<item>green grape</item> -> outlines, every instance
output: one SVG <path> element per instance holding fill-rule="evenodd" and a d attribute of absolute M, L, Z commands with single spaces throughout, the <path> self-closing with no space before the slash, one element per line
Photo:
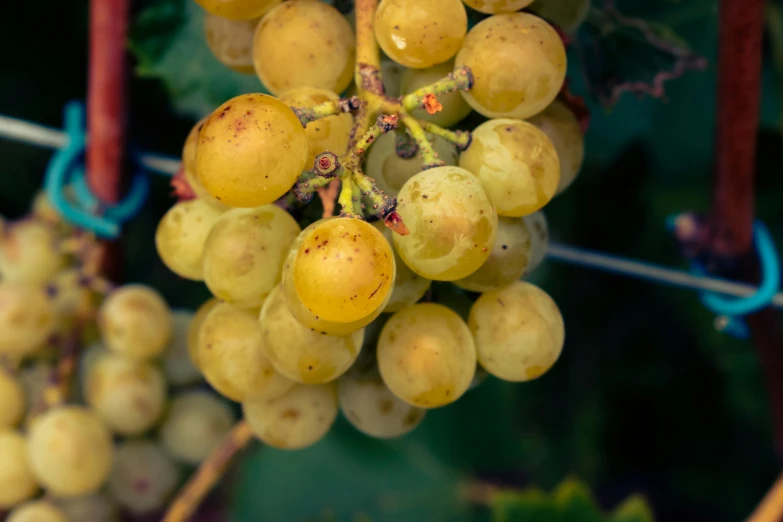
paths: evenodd
<path fill-rule="evenodd" d="M 487 372 L 503 380 L 518 382 L 533 380 L 547 372 L 559 358 L 563 346 L 565 335 L 563 320 L 557 305 L 544 291 L 529 283 L 518 281 L 503 289 L 485 293 L 478 298 L 470 312 L 469 325 L 475 339 L 478 361 Z"/>
<path fill-rule="evenodd" d="M 148 359 L 161 355 L 170 340 L 172 327 L 170 311 L 166 303 L 157 291 L 144 285 L 125 285 L 110 293 L 100 308 L 98 322 L 103 340 L 109 350 L 133 359 Z"/>
<path fill-rule="evenodd" d="M 55 499 L 54 503 L 66 516 L 69 522 L 121 522 L 120 513 L 115 501 L 103 492 L 83 496 L 65 499 Z"/>
<path fill-rule="evenodd" d="M 566 33 L 573 34 L 586 19 L 590 11 L 591 5 L 591 0 L 537 0 L 530 6 L 530 10 L 537 15 L 555 24 Z"/>
<path fill-rule="evenodd" d="M 531 236 L 531 244 L 528 257 L 529 259 L 526 270 L 526 274 L 530 273 L 538 267 L 545 257 L 549 242 L 549 234 L 547 221 L 543 211 L 538 211 L 523 218 L 526 223 Z"/>
<path fill-rule="evenodd" d="M 494 119 L 481 124 L 473 131 L 471 144 L 460 156 L 460 167 L 473 173 L 480 179 L 486 191 L 496 208 L 499 215 L 513 217 L 521 217 L 537 211 L 549 202 L 556 192 L 560 175 L 560 165 L 555 147 L 545 133 L 528 122 L 510 119 Z"/>
<path fill-rule="evenodd" d="M 208 47 L 216 58 L 223 64 L 235 71 L 246 74 L 255 74 L 252 55 L 254 33 L 260 19 L 240 20 L 232 20 L 208 13 L 204 19 L 205 39 Z"/>
<path fill-rule="evenodd" d="M 182 157 L 182 168 L 184 176 L 189 185 L 198 198 L 219 210 L 228 210 L 230 207 L 222 203 L 203 186 L 196 175 L 196 148 L 200 131 L 206 121 L 206 117 L 198 122 L 193 127 L 189 133 L 183 146 Z"/>
<path fill-rule="evenodd" d="M 353 118 L 351 114 L 343 113 L 342 114 L 329 116 L 308 123 L 305 128 L 305 132 L 308 142 L 308 157 L 305 165 L 305 169 L 313 169 L 316 156 L 325 151 L 329 151 L 339 156 L 345 155 L 353 126 Z M 288 90 L 279 97 L 280 101 L 292 107 L 305 108 L 311 108 L 322 103 L 339 99 L 338 95 L 326 89 L 305 86 Z"/>
<path fill-rule="evenodd" d="M 227 403 L 208 392 L 196 390 L 184 393 L 173 398 L 168 412 L 161 429 L 161 439 L 164 446 L 169 453 L 178 460 L 190 464 L 197 465 L 206 458 L 226 435 L 230 432 L 234 423 L 234 416 Z"/>
<path fill-rule="evenodd" d="M 309 385 L 297 384 L 284 395 L 276 399 L 246 402 L 242 404 L 243 414 L 255 436 L 268 445 L 280 449 L 300 449 L 314 444 L 325 436 L 335 421 L 338 411 L 338 404 L 336 382 L 318 385 Z"/>
<path fill-rule="evenodd" d="M 22 419 L 25 413 L 25 392 L 20 380 L 4 368 L 0 368 L 0 429 L 10 428 L 17 425 Z"/>
<path fill-rule="evenodd" d="M 526 7 L 534 0 L 463 0 L 466 5 L 479 12 L 487 14 L 496 14 L 513 13 Z M 545 2 L 550 0 L 542 0 Z"/>
<path fill-rule="evenodd" d="M 31 365 L 20 369 L 18 373 L 18 379 L 24 391 L 24 402 L 28 409 L 34 407 L 43 403 L 43 393 L 49 383 L 54 367 L 50 362 L 36 360 Z M 84 356 L 82 356 L 79 364 L 83 365 Z"/>
<path fill-rule="evenodd" d="M 97 491 L 106 480 L 110 471 L 114 453 L 114 447 L 110 430 L 97 413 L 82 406 L 68 405 L 54 408 L 45 412 L 33 422 L 28 433 L 27 455 L 34 475 L 39 483 L 55 496 L 66 497 L 79 496 Z"/>
<path fill-rule="evenodd" d="M 220 303 L 213 308 L 204 320 L 199 331 L 198 356 L 200 367 L 207 381 L 222 395 L 232 400 L 239 402 L 258 397 L 268 398 L 277 397 L 283 394 L 293 386 L 293 382 L 279 374 L 265 355 L 261 325 L 258 319 L 258 313 L 233 306 L 226 303 Z"/>
<path fill-rule="evenodd" d="M 220 301 L 215 298 L 211 298 L 202 304 L 195 313 L 191 321 L 187 334 L 187 347 L 190 359 L 197 369 L 201 370 L 201 365 L 198 356 L 198 337 L 201 326 L 209 313 Z"/>
<path fill-rule="evenodd" d="M 355 37 L 348 21 L 339 11 L 329 4 L 315 0 L 289 0 L 272 9 L 261 21 L 255 34 L 253 45 L 253 58 L 256 72 L 264 86 L 275 95 L 279 95 L 291 89 L 304 86 L 320 88 L 339 93 L 345 90 L 352 82 L 355 59 Z"/>
<path fill-rule="evenodd" d="M 552 142 L 558 155 L 560 166 L 560 180 L 555 194 L 561 193 L 573 183 L 581 168 L 584 158 L 584 136 L 579 121 L 571 110 L 562 102 L 555 100 L 542 112 L 528 120 L 532 124 L 542 130 Z"/>
<path fill-rule="evenodd" d="M 397 211 L 411 233 L 405 236 L 394 234 L 394 244 L 400 256 L 410 268 L 421 276 L 434 280 L 450 281 L 463 278 L 479 268 L 486 260 L 494 243 L 497 227 L 497 216 L 496 211 L 479 180 L 468 171 L 455 166 L 443 166 L 423 171 L 406 182 L 399 194 Z"/>
<path fill-rule="evenodd" d="M 16 430 L 4 428 L 0 430 L 0 481 L 0 509 L 6 510 L 28 500 L 34 496 L 38 490 L 38 485 L 32 473 L 27 456 L 27 444 L 24 437 Z"/>
<path fill-rule="evenodd" d="M 116 501 L 131 513 L 138 514 L 148 513 L 165 507 L 178 484 L 179 471 L 176 465 L 159 445 L 147 440 L 131 440 L 125 442 L 117 449 L 108 482 L 108 490 Z"/>
<path fill-rule="evenodd" d="M 421 172 L 423 164 L 420 153 L 409 159 L 398 156 L 396 152 L 395 133 L 387 133 L 378 138 L 371 146 L 366 154 L 365 173 L 376 181 L 377 186 L 387 194 L 396 197 L 404 184 L 413 176 Z M 446 140 L 438 136 L 434 136 L 427 134 L 428 138 L 440 160 L 444 161 L 445 166 L 453 166 L 458 164 L 459 155 L 455 146 Z"/>
<path fill-rule="evenodd" d="M 393 232 L 389 228 L 385 226 L 384 221 L 378 221 L 373 224 L 381 232 L 392 247 L 395 258 L 396 275 L 390 298 L 383 311 L 387 313 L 395 312 L 407 306 L 414 304 L 424 296 L 431 285 L 431 281 L 420 276 L 410 269 L 399 256 L 398 252 L 393 247 Z"/>
<path fill-rule="evenodd" d="M 5 522 L 70 522 L 67 517 L 62 511 L 47 500 L 35 500 L 19 506 L 10 512 Z"/>
<path fill-rule="evenodd" d="M 2 280 L 0 284 L 0 345 L 0 354 L 12 357 L 24 357 L 32 354 L 42 347 L 54 330 L 56 324 L 53 304 L 41 287 L 31 284 Z"/>
<path fill-rule="evenodd" d="M 155 235 L 155 241 L 158 253 L 162 262 L 172 271 L 183 278 L 194 280 L 203 280 L 202 262 L 206 240 L 214 224 L 222 214 L 220 210 L 200 199 L 179 202 L 171 207 L 159 222 Z"/>
<path fill-rule="evenodd" d="M 383 58 L 381 60 L 381 71 L 385 94 L 391 97 L 399 97 L 402 93 L 401 87 L 402 77 L 406 68 L 391 60 Z"/>
<path fill-rule="evenodd" d="M 360 329 L 346 336 L 336 336 L 320 333 L 299 323 L 288 308 L 282 289 L 279 285 L 272 292 L 265 302 L 260 315 L 265 352 L 271 363 L 279 373 L 296 382 L 307 384 L 319 384 L 334 380 L 345 372 L 355 361 L 361 349 L 365 330 Z"/>
<path fill-rule="evenodd" d="M 462 92 L 463 97 L 477 112 L 489 118 L 528 118 L 542 111 L 555 99 L 565 79 L 566 67 L 566 52 L 560 36 L 549 24 L 537 17 L 526 13 L 493 15 L 480 22 L 469 31 L 455 61 L 455 68 L 469 66 L 474 76 L 474 84 L 470 92 Z"/>
<path fill-rule="evenodd" d="M 467 31 L 467 14 L 461 0 L 430 0 L 426 2 L 418 2 L 414 0 L 382 0 L 376 12 L 374 23 L 375 36 L 379 45 L 386 55 L 396 62 L 411 68 L 426 68 L 446 61 L 453 57 L 461 47 Z"/>
<path fill-rule="evenodd" d="M 442 127 L 451 127 L 463 119 L 471 112 L 471 108 L 464 99 L 458 90 L 436 96 L 438 101 L 442 106 L 442 110 L 434 114 L 429 114 L 425 109 L 416 109 L 410 112 L 417 119 L 431 122 Z M 406 94 L 411 93 L 418 89 L 434 83 L 442 79 L 452 72 L 454 68 L 454 59 L 425 69 L 406 69 L 401 79 L 401 91 Z"/>
<path fill-rule="evenodd" d="M 377 348 L 378 366 L 384 382 L 394 395 L 411 405 L 423 408 L 435 408 L 454 402 L 466 392 L 473 379 L 476 366 L 476 351 L 473 338 L 467 325 L 454 311 L 436 303 L 420 303 L 404 309 L 392 316 L 384 327 Z"/>
<path fill-rule="evenodd" d="M 0 235 L 0 278 L 7 281 L 37 284 L 45 283 L 54 277 L 64 266 L 66 262 L 66 257 L 59 248 L 56 230 L 51 224 L 33 219 L 26 219 L 5 227 Z"/>
<path fill-rule="evenodd" d="M 351 374 L 347 374 L 339 379 L 339 402 L 341 410 L 348 421 L 358 430 L 372 437 L 387 439 L 403 436 L 413 430 L 423 419 L 425 415 L 425 410 L 410 405 L 396 397 L 378 376 L 359 377 Z"/>
<path fill-rule="evenodd" d="M 172 312 L 172 337 L 169 345 L 163 355 L 163 364 L 166 380 L 172 386 L 183 386 L 200 382 L 202 377 L 200 372 L 191 359 L 189 351 L 189 343 L 190 327 L 196 315 L 189 311 L 180 310 Z"/>
<path fill-rule="evenodd" d="M 111 429 L 122 436 L 138 435 L 150 429 L 162 417 L 166 399 L 166 384 L 162 371 L 148 362 L 129 359 L 117 354 L 106 354 L 92 364 L 88 371 L 85 391 L 86 401 L 104 420 Z"/>
<path fill-rule="evenodd" d="M 523 218 L 517 218 L 499 217 L 496 239 L 487 261 L 477 270 L 465 278 L 455 281 L 454 284 L 464 289 L 475 292 L 484 292 L 499 289 L 521 278 L 527 268 L 531 243 L 531 235 Z"/>
<path fill-rule="evenodd" d="M 57 322 L 56 331 L 64 334 L 72 329 L 74 321 L 87 319 L 93 314 L 96 301 L 94 294 L 88 286 L 84 284 L 84 276 L 80 270 L 74 268 L 59 272 L 51 283 L 49 289 Z"/>
<path fill-rule="evenodd" d="M 298 236 L 284 265 L 282 278 L 290 280 L 291 284 L 286 284 L 286 300 L 296 316 L 295 301 L 299 300 L 312 314 L 329 322 L 350 323 L 364 319 L 383 306 L 393 287 L 395 274 L 394 256 L 391 247 L 379 231 L 363 220 L 351 218 L 332 218 L 318 221 L 309 226 Z"/>
<path fill-rule="evenodd" d="M 247 20 L 259 18 L 282 0 L 195 0 L 201 7 L 205 9 L 208 13 L 225 18 L 236 20 Z"/>
<path fill-rule="evenodd" d="M 234 207 L 256 207 L 270 203 L 281 197 L 294 185 L 305 166 L 308 147 L 304 129 L 293 111 L 274 97 L 262 94 L 243 94 L 227 101 L 208 117 L 200 131 L 196 148 L 195 172 L 202 185 L 222 203 Z"/>
<path fill-rule="evenodd" d="M 286 211 L 275 205 L 267 205 L 251 209 L 234 209 L 225 213 L 214 225 L 204 247 L 203 270 L 205 283 L 215 297 L 241 307 L 258 308 L 281 278 L 282 266 L 289 249 L 301 230 L 298 224 Z"/>

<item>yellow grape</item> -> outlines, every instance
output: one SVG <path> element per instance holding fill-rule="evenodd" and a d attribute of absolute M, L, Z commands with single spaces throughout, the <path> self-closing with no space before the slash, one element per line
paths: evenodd
<path fill-rule="evenodd" d="M 255 436 L 268 445 L 280 449 L 300 449 L 314 444 L 326 435 L 336 418 L 338 411 L 337 389 L 335 383 L 317 385 L 308 385 L 298 384 L 278 399 L 249 401 L 242 404 L 243 414 Z"/>
<path fill-rule="evenodd" d="M 171 320 L 171 313 L 166 303 L 157 291 L 147 286 L 133 284 L 120 287 L 111 293 L 104 301 L 99 311 L 99 325 L 103 341 L 109 350 L 133 359 L 149 359 L 162 354 L 170 340 L 172 327 Z"/>
<path fill-rule="evenodd" d="M 538 17 L 525 13 L 493 15 L 480 22 L 468 32 L 462 48 L 456 57 L 455 68 L 466 66 L 470 67 L 474 77 L 474 84 L 470 92 L 462 92 L 463 97 L 477 112 L 489 118 L 528 118 L 542 111 L 555 99 L 565 79 L 566 65 L 566 52 L 560 36 L 550 25 Z"/>
<path fill-rule="evenodd" d="M 88 371 L 86 385 L 86 401 L 104 420 L 111 429 L 121 435 L 138 435 L 150 429 L 160 418 L 164 410 L 166 399 L 166 382 L 160 369 L 147 362 L 130 359 L 113 353 L 104 355 L 92 364 Z"/>
<path fill-rule="evenodd" d="M 282 0 L 196 0 L 196 2 L 209 13 L 225 18 L 236 20 L 248 20 L 258 18 L 268 11 Z"/>
<path fill-rule="evenodd" d="M 209 116 L 200 131 L 196 148 L 195 171 L 201 184 L 222 203 L 234 207 L 255 207 L 271 203 L 282 196 L 294 185 L 305 166 L 308 147 L 304 129 L 292 110 L 274 97 L 262 94 L 244 94 L 228 100 Z"/>
<path fill-rule="evenodd" d="M 560 180 L 555 194 L 562 193 L 576 178 L 581 168 L 584 158 L 584 136 L 578 120 L 572 111 L 562 102 L 555 100 L 542 112 L 528 120 L 532 124 L 542 130 L 552 142 L 558 155 L 560 166 Z"/>
<path fill-rule="evenodd" d="M 214 307 L 221 302 L 215 298 L 210 298 L 200 306 L 194 315 L 189 326 L 187 336 L 187 347 L 190 359 L 197 369 L 201 370 L 201 366 L 198 357 L 198 337 L 201 326 L 209 313 Z"/>
<path fill-rule="evenodd" d="M 378 376 L 358 376 L 351 374 L 346 374 L 339 379 L 339 400 L 340 408 L 348 421 L 358 430 L 372 437 L 387 439 L 403 436 L 413 430 L 424 418 L 426 411 L 406 403 L 395 396 Z"/>
<path fill-rule="evenodd" d="M 470 313 L 469 324 L 475 338 L 479 364 L 489 373 L 501 379 L 516 382 L 533 380 L 548 371 L 558 359 L 562 350 L 565 336 L 563 319 L 555 302 L 541 289 L 527 282 L 518 281 L 503 289 L 484 293 L 474 304 Z"/>
<path fill-rule="evenodd" d="M 214 224 L 222 214 L 220 210 L 200 199 L 179 202 L 171 207 L 159 222 L 155 235 L 156 248 L 162 262 L 172 271 L 183 278 L 194 280 L 203 280 L 202 262 L 206 240 Z"/>
<path fill-rule="evenodd" d="M 555 24 L 565 32 L 570 34 L 574 33 L 585 20 L 590 12 L 591 4 L 591 0 L 537 0 L 530 6 L 530 10 L 537 15 Z"/>
<path fill-rule="evenodd" d="M 3 280 L 0 283 L 0 345 L 0 354 L 13 357 L 24 357 L 32 354 L 42 347 L 55 328 L 55 317 L 53 303 L 47 296 L 43 289 L 37 285 Z"/>
<path fill-rule="evenodd" d="M 399 256 L 396 249 L 392 248 L 395 258 L 396 275 L 390 299 L 384 308 L 384 312 L 389 313 L 395 312 L 407 306 L 414 304 L 424 296 L 431 285 L 431 281 L 418 275 L 407 266 Z M 381 232 L 393 248 L 393 232 L 385 225 L 383 221 L 375 221 L 374 226 Z"/>
<path fill-rule="evenodd" d="M 129 440 L 120 445 L 116 452 L 111 472 L 108 481 L 108 489 L 115 500 L 131 513 L 138 514 L 148 513 L 165 507 L 178 484 L 179 471 L 176 465 L 162 448 L 158 444 L 144 440 Z"/>
<path fill-rule="evenodd" d="M 397 211 L 410 231 L 409 235 L 394 234 L 394 244 L 400 256 L 410 268 L 421 276 L 434 280 L 450 281 L 463 278 L 479 268 L 486 260 L 494 243 L 497 227 L 497 214 L 479 179 L 465 169 L 452 166 L 443 166 L 423 171 L 406 182 L 399 194 Z"/>
<path fill-rule="evenodd" d="M 272 289 L 280 282 L 283 263 L 292 244 L 301 230 L 299 226 L 289 213 L 274 204 L 250 209 L 233 209 L 225 213 L 214 225 L 205 245 L 203 260 L 203 271 L 205 283 L 215 297 L 241 307 L 258 308 Z"/>
<path fill-rule="evenodd" d="M 549 243 L 549 234 L 547 221 L 543 211 L 538 211 L 523 218 L 527 225 L 531 238 L 531 242 L 528 265 L 526 271 L 527 275 L 537 268 L 544 259 Z"/>
<path fill-rule="evenodd" d="M 36 360 L 29 366 L 20 369 L 18 375 L 18 379 L 24 391 L 24 401 L 28 409 L 43 404 L 43 393 L 49 383 L 54 367 L 51 363 L 44 361 Z M 82 365 L 84 360 L 84 355 L 78 364 Z"/>
<path fill-rule="evenodd" d="M 460 156 L 460 166 L 476 175 L 481 181 L 486 191 L 496 208 L 499 215 L 517 217 L 528 215 L 540 209 L 549 202 L 557 190 L 560 174 L 560 165 L 554 145 L 544 132 L 528 122 L 510 119 L 495 119 L 484 122 L 473 131 L 471 144 Z"/>
<path fill-rule="evenodd" d="M 31 207 L 31 213 L 37 218 L 53 224 L 58 224 L 62 222 L 62 217 L 58 211 L 55 208 L 48 196 L 45 190 L 39 190 L 34 198 Z"/>
<path fill-rule="evenodd" d="M 54 503 L 67 517 L 69 522 L 120 522 L 120 515 L 118 507 L 115 501 L 105 493 L 99 493 L 64 499 L 55 499 Z"/>
<path fill-rule="evenodd" d="M 339 323 L 350 323 L 367 317 L 384 304 L 393 287 L 395 274 L 394 256 L 391 247 L 380 232 L 367 222 L 354 218 L 332 218 L 318 221 L 307 227 L 297 238 L 291 249 L 294 254 L 290 255 L 284 266 L 284 278 L 289 275 L 293 282 L 285 292 L 294 294 L 310 312 L 327 321 Z M 286 298 L 294 312 L 293 300 L 287 293 Z"/>
<path fill-rule="evenodd" d="M 86 397 L 87 393 L 87 384 L 90 371 L 94 364 L 104 356 L 111 353 L 101 343 L 93 343 L 85 349 L 81 351 L 78 363 L 78 378 L 81 389 L 82 398 Z M 37 373 L 45 371 L 36 369 L 29 377 L 30 381 L 29 385 L 25 383 L 24 387 L 33 386 L 38 386 L 37 379 L 44 379 L 40 387 L 40 391 L 42 392 L 46 383 L 48 373 L 43 373 L 42 377 Z M 39 395 L 39 393 L 35 393 L 33 396 Z"/>
<path fill-rule="evenodd" d="M 18 507 L 9 513 L 6 522 L 72 522 L 66 517 L 65 513 L 47 500 L 38 500 L 29 502 Z"/>
<path fill-rule="evenodd" d="M 25 390 L 19 379 L 4 368 L 0 368 L 0 429 L 10 428 L 17 425 L 22 419 L 25 413 L 26 402 L 25 397 Z"/>
<path fill-rule="evenodd" d="M 169 384 L 175 386 L 183 386 L 197 383 L 202 380 L 202 375 L 191 359 L 189 348 L 190 327 L 196 315 L 189 311 L 179 310 L 172 312 L 172 337 L 169 345 L 163 355 L 162 361 L 166 379 Z"/>
<path fill-rule="evenodd" d="M 378 7 L 374 21 L 375 38 L 386 55 L 396 62 L 411 68 L 426 68 L 446 61 L 454 56 L 460 48 L 467 31 L 467 14 L 461 0 L 431 0 L 424 2 L 413 0 L 383 0 Z"/>
<path fill-rule="evenodd" d="M 220 210 L 226 210 L 230 207 L 222 203 L 203 186 L 196 175 L 196 148 L 200 131 L 206 121 L 206 117 L 195 124 L 188 135 L 184 144 L 182 154 L 182 167 L 184 176 L 193 191 L 199 199 Z"/>
<path fill-rule="evenodd" d="M 484 292 L 499 289 L 521 278 L 527 268 L 531 245 L 531 235 L 523 218 L 517 218 L 499 217 L 497 235 L 489 257 L 480 268 L 465 278 L 455 281 L 454 284 L 464 289 L 475 292 Z"/>
<path fill-rule="evenodd" d="M 392 316 L 383 328 L 377 347 L 378 366 L 384 382 L 395 395 L 407 403 L 422 408 L 435 408 L 454 402 L 465 393 L 472 381 L 476 367 L 476 351 L 473 338 L 467 325 L 454 311 L 436 303 L 421 303 L 406 308 Z"/>
<path fill-rule="evenodd" d="M 402 77 L 406 68 L 395 62 L 385 58 L 381 58 L 381 66 L 382 80 L 384 85 L 385 95 L 392 97 L 399 97 L 402 93 L 401 87 Z"/>
<path fill-rule="evenodd" d="M 168 412 L 161 429 L 161 435 L 162 443 L 169 453 L 177 459 L 189 464 L 198 464 L 207 457 L 218 444 L 230 431 L 234 423 L 233 413 L 226 402 L 216 397 L 210 392 L 196 390 L 187 392 L 173 398 Z"/>
<path fill-rule="evenodd" d="M 256 72 L 264 86 L 273 94 L 280 95 L 291 89 L 304 86 L 326 89 L 335 93 L 342 93 L 352 81 L 355 58 L 355 38 L 349 22 L 335 7 L 317 0 L 289 0 L 275 7 L 261 21 L 255 34 L 253 46 L 253 58 Z"/>
<path fill-rule="evenodd" d="M 54 312 L 58 323 L 57 330 L 64 333 L 71 328 L 75 320 L 89 318 L 97 305 L 95 296 L 84 280 L 84 276 L 80 270 L 75 268 L 65 270 L 58 273 L 50 285 L 49 290 L 54 307 Z"/>
<path fill-rule="evenodd" d="M 6 281 L 40 284 L 45 283 L 54 277 L 66 262 L 66 257 L 59 248 L 56 230 L 52 225 L 43 221 L 32 219 L 26 219 L 7 226 L 0 234 L 0 278 Z"/>
<path fill-rule="evenodd" d="M 259 19 L 241 20 L 233 20 L 207 13 L 204 20 L 205 39 L 208 47 L 216 58 L 224 65 L 238 72 L 246 74 L 254 74 L 252 52 L 254 32 L 259 23 Z"/>
<path fill-rule="evenodd" d="M 366 152 L 365 173 L 376 181 L 377 186 L 387 194 L 396 197 L 403 185 L 413 176 L 421 172 L 423 163 L 420 154 L 416 154 L 413 158 L 405 159 L 396 154 L 395 133 L 386 133 L 377 139 Z M 439 158 L 447 166 L 458 165 L 459 154 L 453 144 L 438 136 L 434 136 L 427 134 L 428 138 Z"/>
<path fill-rule="evenodd" d="M 318 119 L 307 124 L 305 130 L 309 147 L 305 168 L 310 169 L 314 168 L 315 157 L 325 151 L 329 151 L 339 156 L 346 153 L 353 125 L 353 118 L 351 114 L 343 113 Z M 279 97 L 280 101 L 292 107 L 305 108 L 311 108 L 322 103 L 339 99 L 338 95 L 326 89 L 305 86 L 288 90 Z"/>
<path fill-rule="evenodd" d="M 28 456 L 31 468 L 38 482 L 55 496 L 69 497 L 96 492 L 108 477 L 114 454 L 114 447 L 110 431 L 104 422 L 96 412 L 81 406 L 67 405 L 48 410 L 35 420 L 28 433 Z"/>
<path fill-rule="evenodd" d="M 6 510 L 33 497 L 38 490 L 38 485 L 32 473 L 27 456 L 27 444 L 24 437 L 16 430 L 4 428 L 0 430 L 0 481 L 0 509 Z"/>
<path fill-rule="evenodd" d="M 438 101 L 444 108 L 435 114 L 429 114 L 425 109 L 416 109 L 410 112 L 417 119 L 431 122 L 442 127 L 451 127 L 466 117 L 472 110 L 458 90 L 436 96 Z M 425 69 L 406 69 L 402 76 L 401 87 L 401 92 L 407 94 L 442 79 L 452 72 L 454 68 L 454 59 Z"/>
<path fill-rule="evenodd" d="M 303 325 L 296 320 L 288 307 L 281 287 L 277 286 L 266 300 L 260 314 L 260 319 L 263 332 L 263 344 L 267 357 L 278 372 L 288 378 L 297 382 L 307 384 L 319 384 L 334 380 L 347 371 L 356 359 L 361 349 L 365 330 L 360 329 L 346 336 L 335 336 L 321 333 Z"/>
<path fill-rule="evenodd" d="M 211 310 L 201 325 L 199 336 L 198 359 L 206 379 L 219 393 L 232 400 L 239 402 L 258 397 L 268 398 L 281 396 L 293 386 L 293 382 L 279 374 L 265 355 L 261 325 L 258 319 L 258 313 L 233 306 L 226 303 L 220 303 Z"/>
<path fill-rule="evenodd" d="M 534 0 L 463 0 L 466 5 L 481 13 L 490 14 L 512 13 L 520 10 L 528 6 Z M 538 3 L 545 3 L 552 0 L 542 0 Z"/>

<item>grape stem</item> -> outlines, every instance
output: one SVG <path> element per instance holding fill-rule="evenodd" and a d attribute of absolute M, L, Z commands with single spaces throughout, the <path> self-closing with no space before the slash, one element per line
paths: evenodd
<path fill-rule="evenodd" d="M 432 96 L 437 96 L 458 90 L 468 91 L 472 86 L 473 82 L 473 76 L 468 67 L 463 66 L 461 69 L 450 74 L 444 78 L 424 87 L 402 97 L 402 105 L 406 111 L 410 111 L 420 108 L 427 109 L 430 100 Z"/>
<path fill-rule="evenodd" d="M 422 127 L 416 119 L 407 115 L 401 120 L 418 146 L 423 165 L 424 170 L 444 165 L 444 162 L 438 158 L 438 154 L 435 152 Z"/>
<path fill-rule="evenodd" d="M 169 507 L 161 522 L 184 522 L 195 512 L 199 504 L 224 473 L 230 461 L 237 453 L 248 445 L 252 438 L 252 432 L 250 426 L 244 420 L 237 423 L 205 460 L 201 464 L 196 472 L 183 487 Z"/>

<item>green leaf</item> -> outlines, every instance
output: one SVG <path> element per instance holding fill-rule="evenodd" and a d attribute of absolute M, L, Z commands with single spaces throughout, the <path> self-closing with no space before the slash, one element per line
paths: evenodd
<path fill-rule="evenodd" d="M 610 522 L 653 522 L 654 519 L 652 511 L 646 500 L 642 497 L 638 495 L 634 495 L 628 498 L 615 509 L 610 519 Z"/>
<path fill-rule="evenodd" d="M 573 522 L 603 522 L 604 518 L 601 514 L 598 507 L 595 502 L 589 489 L 585 484 L 574 479 L 565 479 L 558 487 L 554 493 L 554 502 L 557 508 L 559 516 L 558 520 Z"/>

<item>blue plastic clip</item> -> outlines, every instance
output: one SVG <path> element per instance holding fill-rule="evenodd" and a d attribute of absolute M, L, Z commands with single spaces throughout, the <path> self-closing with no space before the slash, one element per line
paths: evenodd
<path fill-rule="evenodd" d="M 99 237 L 114 238 L 119 235 L 121 225 L 136 214 L 142 207 L 149 191 L 149 179 L 141 172 L 136 173 L 125 199 L 116 205 L 104 205 L 91 193 L 86 179 L 83 159 L 86 143 L 85 120 L 85 111 L 82 103 L 74 101 L 67 104 L 64 111 L 65 131 L 68 137 L 66 146 L 55 153 L 47 168 L 45 179 L 45 188 L 47 195 L 55 209 L 69 222 L 77 226 L 93 232 Z M 69 198 L 65 190 L 68 185 L 73 189 L 73 199 Z"/>

